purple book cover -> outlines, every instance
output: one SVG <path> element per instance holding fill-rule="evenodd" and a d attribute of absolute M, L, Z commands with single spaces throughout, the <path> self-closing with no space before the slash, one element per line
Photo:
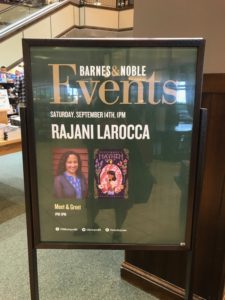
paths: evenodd
<path fill-rule="evenodd" d="M 105 150 L 97 149 L 94 156 L 95 172 L 95 198 L 128 198 L 128 171 L 129 153 L 127 149 L 117 150 Z"/>

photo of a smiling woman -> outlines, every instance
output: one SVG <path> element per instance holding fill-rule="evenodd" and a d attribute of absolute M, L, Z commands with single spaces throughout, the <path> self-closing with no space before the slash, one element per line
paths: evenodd
<path fill-rule="evenodd" d="M 58 166 L 57 176 L 55 177 L 54 184 L 54 196 L 57 198 L 68 198 L 80 200 L 85 198 L 87 193 L 87 186 L 85 177 L 82 172 L 82 164 L 81 159 L 79 154 L 73 151 L 68 151 L 63 153 L 59 161 Z"/>

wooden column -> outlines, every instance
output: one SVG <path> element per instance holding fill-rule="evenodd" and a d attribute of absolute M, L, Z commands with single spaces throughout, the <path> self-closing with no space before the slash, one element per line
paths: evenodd
<path fill-rule="evenodd" d="M 225 161 L 225 74 L 205 74 L 204 79 L 202 101 L 202 107 L 208 108 L 208 124 L 205 155 L 205 168 L 203 178 L 203 187 L 201 195 L 200 212 L 197 228 L 196 255 L 196 259 L 194 283 L 194 288 L 195 298 L 215 300 L 222 300 L 223 295 L 225 268 Z M 125 251 L 125 261 L 122 265 L 121 270 L 121 274 L 122 278 L 139 287 L 157 296 L 161 299 L 184 299 L 184 294 L 186 263 L 187 258 L 185 253 L 174 252 L 130 251 Z"/>

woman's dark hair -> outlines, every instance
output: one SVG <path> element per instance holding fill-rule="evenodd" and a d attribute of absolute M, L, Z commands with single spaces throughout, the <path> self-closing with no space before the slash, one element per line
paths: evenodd
<path fill-rule="evenodd" d="M 82 175 L 82 171 L 81 170 L 82 166 L 81 159 L 79 154 L 73 151 L 68 151 L 64 153 L 63 154 L 61 157 L 59 162 L 57 175 L 61 175 L 65 172 L 65 168 L 66 162 L 69 156 L 70 155 L 74 155 L 76 156 L 78 161 L 78 165 L 77 176 L 81 176 Z"/>
<path fill-rule="evenodd" d="M 109 175 L 112 175 L 113 176 L 112 180 L 115 181 L 116 179 L 115 172 L 111 170 L 107 171 L 108 176 Z"/>

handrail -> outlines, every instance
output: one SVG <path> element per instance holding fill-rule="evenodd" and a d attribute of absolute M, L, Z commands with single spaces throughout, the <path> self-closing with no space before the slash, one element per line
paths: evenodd
<path fill-rule="evenodd" d="M 0 32 L 0 41 L 6 38 L 7 38 L 7 36 L 17 32 L 20 28 L 27 26 L 27 25 L 32 23 L 38 19 L 46 15 L 53 10 L 62 6 L 62 4 L 65 5 L 65 1 L 63 2 L 56 2 L 45 7 L 20 20 L 19 20 L 3 29 Z"/>
<path fill-rule="evenodd" d="M 5 8 L 1 10 L 0 11 L 0 25 L 1 27 L 0 32 L 9 26 L 16 23 L 18 21 L 23 19 L 29 15 L 30 15 L 44 7 L 46 7 L 46 4 L 35 5 L 31 5 L 31 4 L 25 2 L 21 3 L 15 3 L 10 2 L 10 4 Z"/>

